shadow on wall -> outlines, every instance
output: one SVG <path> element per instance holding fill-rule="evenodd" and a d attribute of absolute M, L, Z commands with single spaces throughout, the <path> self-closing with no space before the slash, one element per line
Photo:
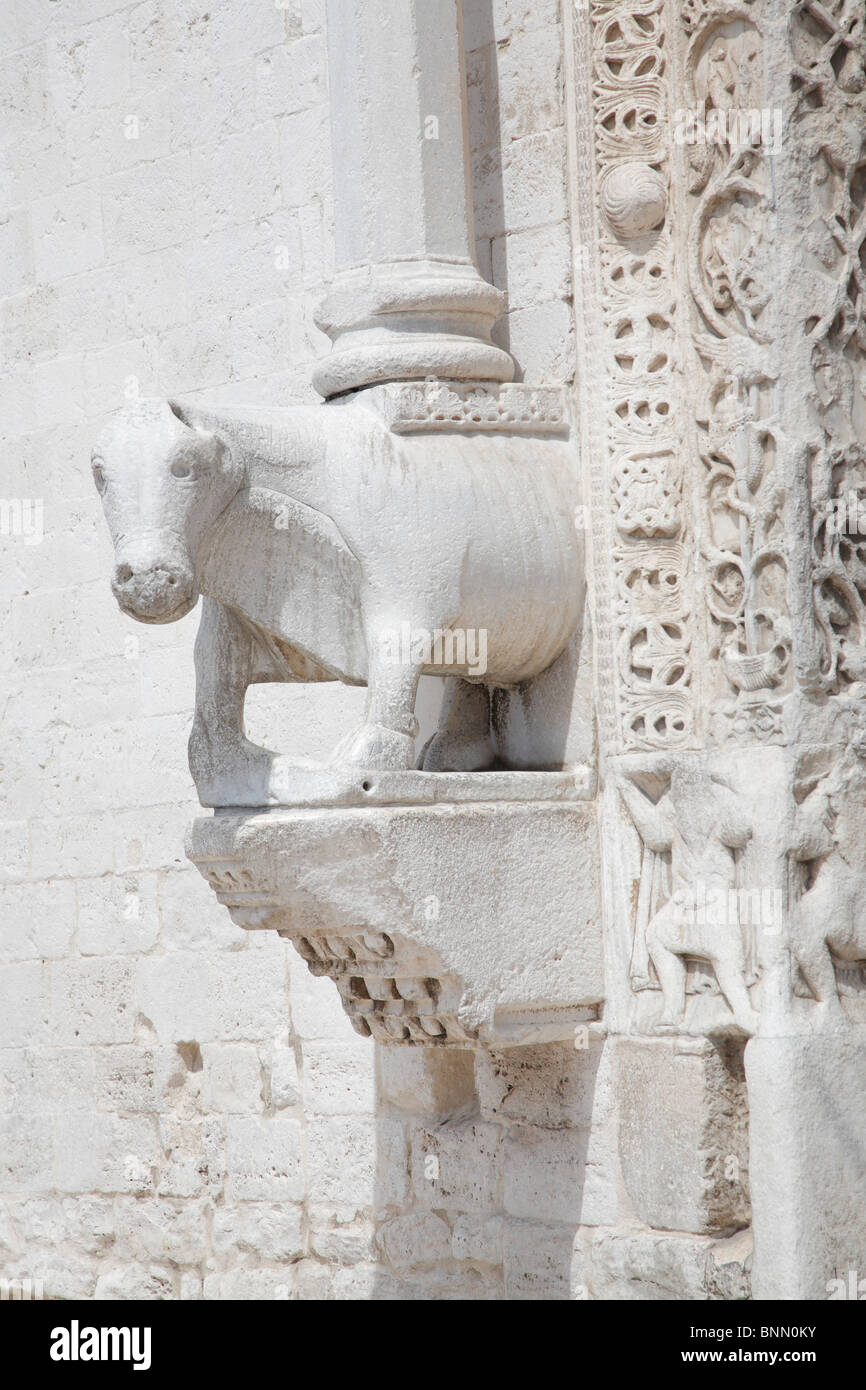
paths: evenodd
<path fill-rule="evenodd" d="M 604 1044 L 593 1042 L 583 1049 L 567 1044 L 515 1049 L 498 1054 L 449 1047 L 376 1045 L 377 1117 L 376 1223 L 380 1265 L 372 1294 L 373 1299 L 566 1300 L 585 1297 L 583 1257 L 578 1228 L 616 1223 L 616 1170 L 610 1088 Z"/>
<path fill-rule="evenodd" d="M 474 202 L 474 224 L 478 269 L 484 278 L 508 295 L 508 265 L 506 256 L 499 257 L 497 267 L 493 265 L 492 247 L 496 238 L 505 236 L 505 206 L 502 167 L 502 137 L 500 111 L 498 57 L 492 0 L 462 0 L 467 88 L 468 123 Z M 491 336 L 498 346 L 510 352 L 509 320 L 507 313 L 495 325 Z M 515 380 L 523 380 L 523 372 L 519 362 L 515 362 Z"/>

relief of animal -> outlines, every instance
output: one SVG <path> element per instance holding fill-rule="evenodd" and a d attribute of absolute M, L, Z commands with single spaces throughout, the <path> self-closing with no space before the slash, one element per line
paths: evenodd
<path fill-rule="evenodd" d="M 580 626 L 584 607 L 583 534 L 575 528 L 575 465 L 567 441 L 484 434 L 394 434 L 363 396 L 318 407 L 243 411 L 156 400 L 142 401 L 112 416 L 93 453 L 92 466 L 116 553 L 112 589 L 122 610 L 145 623 L 174 622 L 204 599 L 196 651 L 196 701 L 189 764 L 203 805 L 266 805 L 282 800 L 286 759 L 247 740 L 242 717 L 246 689 L 256 681 L 340 681 L 369 689 L 364 720 L 337 745 L 332 762 L 367 769 L 404 769 L 413 766 L 417 685 L 422 673 L 449 676 L 444 719 L 423 755 L 424 770 L 471 770 L 492 766 L 498 754 L 490 714 L 490 691 L 522 688 L 556 661 Z M 394 639 L 407 631 L 447 635 L 436 651 Z M 485 633 L 486 667 L 479 669 L 477 644 L 456 641 L 460 634 Z"/>
<path fill-rule="evenodd" d="M 833 1030 L 846 1027 L 847 1019 L 839 993 L 836 966 L 862 969 L 866 964 L 866 912 L 864 908 L 863 866 L 866 855 L 866 819 L 863 809 L 866 798 L 866 776 L 861 755 L 849 748 L 840 763 L 820 782 L 800 807 L 792 859 L 814 864 L 815 880 L 794 905 L 791 915 L 791 944 L 796 962 L 818 1005 L 816 1022 L 821 1029 Z"/>

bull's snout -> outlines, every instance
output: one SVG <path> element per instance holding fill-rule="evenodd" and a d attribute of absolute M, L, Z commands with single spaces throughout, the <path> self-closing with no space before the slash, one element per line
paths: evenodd
<path fill-rule="evenodd" d="M 188 565 L 168 560 L 146 563 L 136 563 L 132 557 L 123 557 L 116 563 L 112 584 L 112 590 L 121 609 L 139 621 L 154 623 L 167 623 L 183 617 L 196 603 L 198 594 L 192 570 Z"/>

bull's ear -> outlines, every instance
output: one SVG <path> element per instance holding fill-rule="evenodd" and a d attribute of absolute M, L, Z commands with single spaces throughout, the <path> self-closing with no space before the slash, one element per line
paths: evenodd
<path fill-rule="evenodd" d="M 189 428 L 196 428 L 196 421 L 194 420 L 191 408 L 178 401 L 168 400 L 167 405 L 173 416 L 181 423 Z"/>
<path fill-rule="evenodd" d="M 243 476 L 243 466 L 240 452 L 234 449 L 226 431 L 221 426 L 221 422 L 207 410 L 190 403 L 168 400 L 166 404 L 172 415 L 185 428 L 195 431 L 203 447 L 208 448 L 217 462 L 220 471 L 228 477 L 238 480 Z"/>

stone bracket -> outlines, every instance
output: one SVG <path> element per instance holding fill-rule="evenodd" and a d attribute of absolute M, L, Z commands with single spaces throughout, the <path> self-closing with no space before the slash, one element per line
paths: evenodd
<path fill-rule="evenodd" d="M 298 949 L 313 974 L 333 979 L 355 1030 L 383 1042 L 502 1046 L 574 1038 L 576 1028 L 596 1021 L 604 993 L 596 814 L 594 804 L 574 799 L 559 801 L 484 800 L 409 806 L 379 804 L 323 808 L 283 807 L 246 813 L 226 811 L 193 822 L 186 850 L 239 927 L 274 930 Z"/>

